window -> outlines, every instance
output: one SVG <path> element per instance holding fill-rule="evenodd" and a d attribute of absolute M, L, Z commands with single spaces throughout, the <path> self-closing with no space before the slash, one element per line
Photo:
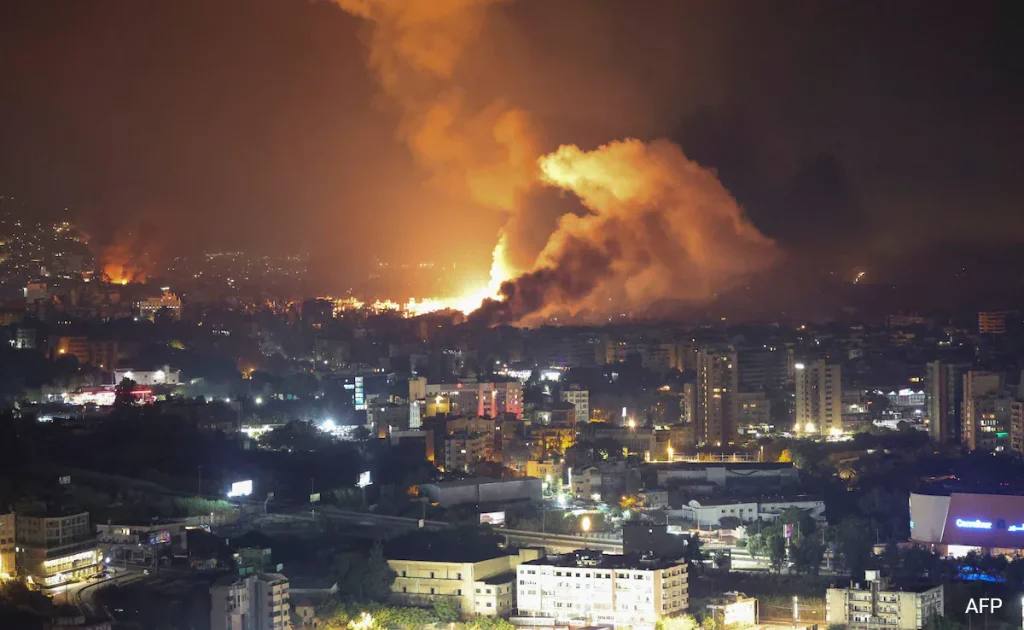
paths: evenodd
<path fill-rule="evenodd" d="M 457 580 L 462 580 L 462 573 L 457 573 Z"/>
<path fill-rule="evenodd" d="M 430 572 L 430 578 L 433 579 L 435 578 L 435 574 L 434 572 Z"/>
<path fill-rule="evenodd" d="M 405 593 L 407 593 L 407 587 L 403 586 L 402 588 L 402 592 Z"/>
<path fill-rule="evenodd" d="M 435 594 L 435 589 L 436 588 L 432 587 L 430 589 L 430 594 Z"/>
<path fill-rule="evenodd" d="M 479 594 L 481 593 L 481 589 L 480 588 L 476 588 L 475 591 L 478 595 Z"/>
<path fill-rule="evenodd" d="M 463 595 L 462 594 L 462 589 L 457 589 L 456 594 L 459 596 Z"/>
<path fill-rule="evenodd" d="M 401 575 L 401 577 L 407 577 L 407 573 L 406 570 L 402 570 Z"/>
<path fill-rule="evenodd" d="M 486 594 L 492 594 L 492 589 L 488 588 L 487 590 L 486 588 Z"/>

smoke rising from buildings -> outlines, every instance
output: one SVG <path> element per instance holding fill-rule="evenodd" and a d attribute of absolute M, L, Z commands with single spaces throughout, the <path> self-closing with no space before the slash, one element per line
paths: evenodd
<path fill-rule="evenodd" d="M 582 215 L 565 214 L 540 255 L 533 271 L 502 285 L 502 300 L 487 304 L 481 316 L 504 322 L 532 323 L 554 316 L 569 316 L 595 322 L 622 311 L 645 312 L 662 304 L 704 302 L 774 263 L 781 255 L 776 245 L 753 226 L 713 172 L 686 158 L 678 145 L 662 140 L 646 143 L 632 139 L 612 143 L 589 152 L 567 145 L 538 161 L 544 182 L 575 194 L 588 212 Z"/>
<path fill-rule="evenodd" d="M 384 92 L 402 110 L 398 134 L 416 158 L 448 190 L 472 202 L 509 213 L 493 253 L 490 294 L 502 299 L 488 302 L 480 316 L 494 322 L 529 323 L 560 314 L 597 321 L 623 311 L 640 312 L 661 302 L 703 302 L 777 259 L 776 245 L 756 230 L 712 172 L 687 159 L 680 148 L 665 140 L 646 144 L 638 140 L 617 141 L 589 153 L 568 145 L 545 157 L 530 115 L 499 100 L 475 107 L 472 91 L 458 80 L 458 63 L 486 26 L 487 11 L 497 0 L 434 0 L 428 3 L 399 0 L 335 0 L 343 9 L 368 21 L 369 66 L 376 72 Z M 549 226 L 535 225 L 523 207 L 544 184 L 573 193 L 583 205 L 580 214 L 564 213 L 552 233 Z M 539 230 L 549 235 L 539 256 L 525 263 L 517 239 Z"/>

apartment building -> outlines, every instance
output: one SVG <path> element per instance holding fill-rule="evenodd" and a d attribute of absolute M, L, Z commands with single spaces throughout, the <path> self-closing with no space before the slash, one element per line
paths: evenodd
<path fill-rule="evenodd" d="M 660 619 L 681 614 L 688 609 L 687 567 L 684 562 L 662 560 L 649 556 L 610 555 L 594 550 L 578 550 L 571 553 L 525 562 L 517 567 L 517 603 L 519 616 L 543 618 L 545 624 L 629 627 L 635 630 L 652 630 Z"/>
<path fill-rule="evenodd" d="M 923 586 L 907 588 L 893 588 L 887 579 L 881 577 L 878 571 L 865 571 L 866 584 L 853 584 L 848 588 L 829 588 L 826 593 L 826 620 L 829 625 L 835 624 L 844 625 L 850 630 L 921 630 L 929 620 L 944 615 L 944 592 L 942 586 Z"/>
<path fill-rule="evenodd" d="M 570 389 L 561 391 L 561 399 L 573 405 L 575 412 L 575 421 L 579 423 L 586 423 L 590 421 L 590 414 L 589 391 L 580 389 L 576 386 L 572 386 Z"/>
<path fill-rule="evenodd" d="M 91 578 L 102 571 L 102 556 L 90 522 L 89 512 L 68 515 L 47 515 L 17 514 L 15 518 L 15 536 L 17 543 L 16 561 L 20 573 L 33 583 L 48 588 L 70 581 Z"/>
<path fill-rule="evenodd" d="M 287 577 L 276 573 L 260 573 L 243 577 L 227 576 L 216 582 L 210 588 L 211 602 L 210 630 L 282 630 L 291 628 L 289 594 L 289 581 Z"/>
<path fill-rule="evenodd" d="M 0 579 L 8 579 L 16 574 L 16 540 L 15 525 L 16 519 L 13 513 L 0 514 Z"/>
<path fill-rule="evenodd" d="M 534 560 L 542 556 L 542 550 L 524 547 L 515 555 L 504 555 L 488 557 L 465 556 L 461 557 L 442 557 L 426 548 L 420 553 L 407 554 L 404 559 L 388 559 L 388 564 L 397 574 L 392 590 L 394 600 L 405 604 L 426 605 L 443 598 L 451 599 L 464 615 L 506 615 L 514 609 L 516 592 L 516 569 L 522 562 Z"/>

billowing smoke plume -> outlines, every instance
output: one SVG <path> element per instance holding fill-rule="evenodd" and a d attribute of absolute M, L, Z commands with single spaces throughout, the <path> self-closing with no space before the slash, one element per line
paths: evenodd
<path fill-rule="evenodd" d="M 410 148 L 417 161 L 430 170 L 435 178 L 456 195 L 468 195 L 475 203 L 511 212 L 519 206 L 521 194 L 537 182 L 536 158 L 541 154 L 529 115 L 500 101 L 473 108 L 466 92 L 456 79 L 457 66 L 467 47 L 483 30 L 487 9 L 502 0 L 334 0 L 345 10 L 370 22 L 369 44 L 370 52 L 369 64 L 377 74 L 383 90 L 401 109 L 402 119 L 398 135 Z M 507 261 L 496 251 L 494 273 L 507 277 Z"/>
<path fill-rule="evenodd" d="M 703 301 L 772 263 L 778 254 L 775 244 L 757 231 L 712 172 L 687 159 L 676 145 L 663 141 L 646 144 L 636 140 L 618 141 L 588 153 L 570 145 L 542 158 L 530 116 L 499 101 L 475 108 L 457 79 L 457 67 L 467 48 L 484 28 L 487 10 L 502 0 L 333 0 L 345 10 L 370 22 L 370 65 L 378 75 L 383 90 L 402 110 L 399 135 L 420 163 L 451 190 L 467 194 L 474 202 L 510 212 L 494 252 L 491 295 L 499 289 L 503 299 L 487 301 L 476 317 L 484 321 L 528 324 L 561 314 L 598 321 L 612 313 L 641 311 L 663 302 Z M 516 241 L 537 228 L 530 214 L 519 211 L 542 182 L 574 193 L 588 212 L 563 215 L 536 260 L 526 262 L 510 255 L 520 251 Z"/>
<path fill-rule="evenodd" d="M 575 146 L 565 146 L 538 161 L 544 181 L 575 194 L 590 213 L 564 215 L 539 257 L 534 270 L 502 285 L 503 300 L 488 303 L 477 316 L 493 322 L 532 323 L 551 316 L 566 315 L 595 321 L 623 311 L 645 311 L 658 304 L 705 301 L 772 264 L 779 254 L 774 242 L 762 235 L 750 222 L 714 173 L 687 159 L 678 146 L 665 140 L 646 144 L 638 140 L 624 140 L 586 153 Z"/>

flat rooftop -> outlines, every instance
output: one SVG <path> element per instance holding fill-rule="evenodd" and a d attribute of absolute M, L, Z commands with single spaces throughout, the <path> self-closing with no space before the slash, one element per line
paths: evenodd
<path fill-rule="evenodd" d="M 766 462 L 673 462 L 669 463 L 645 463 L 644 466 L 654 466 L 659 470 L 704 470 L 710 468 L 726 468 L 732 470 L 752 471 L 763 470 L 784 470 L 795 469 L 792 463 Z"/>
<path fill-rule="evenodd" d="M 572 568 L 591 568 L 641 570 L 661 570 L 684 564 L 684 562 L 659 558 L 647 558 L 638 554 L 621 555 L 615 554 L 606 554 L 598 550 L 584 549 L 569 553 L 551 556 L 523 563 L 519 566 L 533 565 L 538 566 L 550 566 Z"/>
<path fill-rule="evenodd" d="M 489 585 L 495 585 L 506 584 L 510 582 L 514 582 L 516 578 L 516 571 L 506 571 L 485 578 L 481 581 Z"/>
<path fill-rule="evenodd" d="M 517 482 L 538 479 L 535 477 L 519 477 L 512 479 L 504 479 L 485 477 L 475 477 L 473 478 L 456 480 L 439 482 L 431 482 L 420 485 L 429 486 L 436 486 L 440 488 L 449 488 L 475 486 L 496 483 L 502 483 Z"/>

